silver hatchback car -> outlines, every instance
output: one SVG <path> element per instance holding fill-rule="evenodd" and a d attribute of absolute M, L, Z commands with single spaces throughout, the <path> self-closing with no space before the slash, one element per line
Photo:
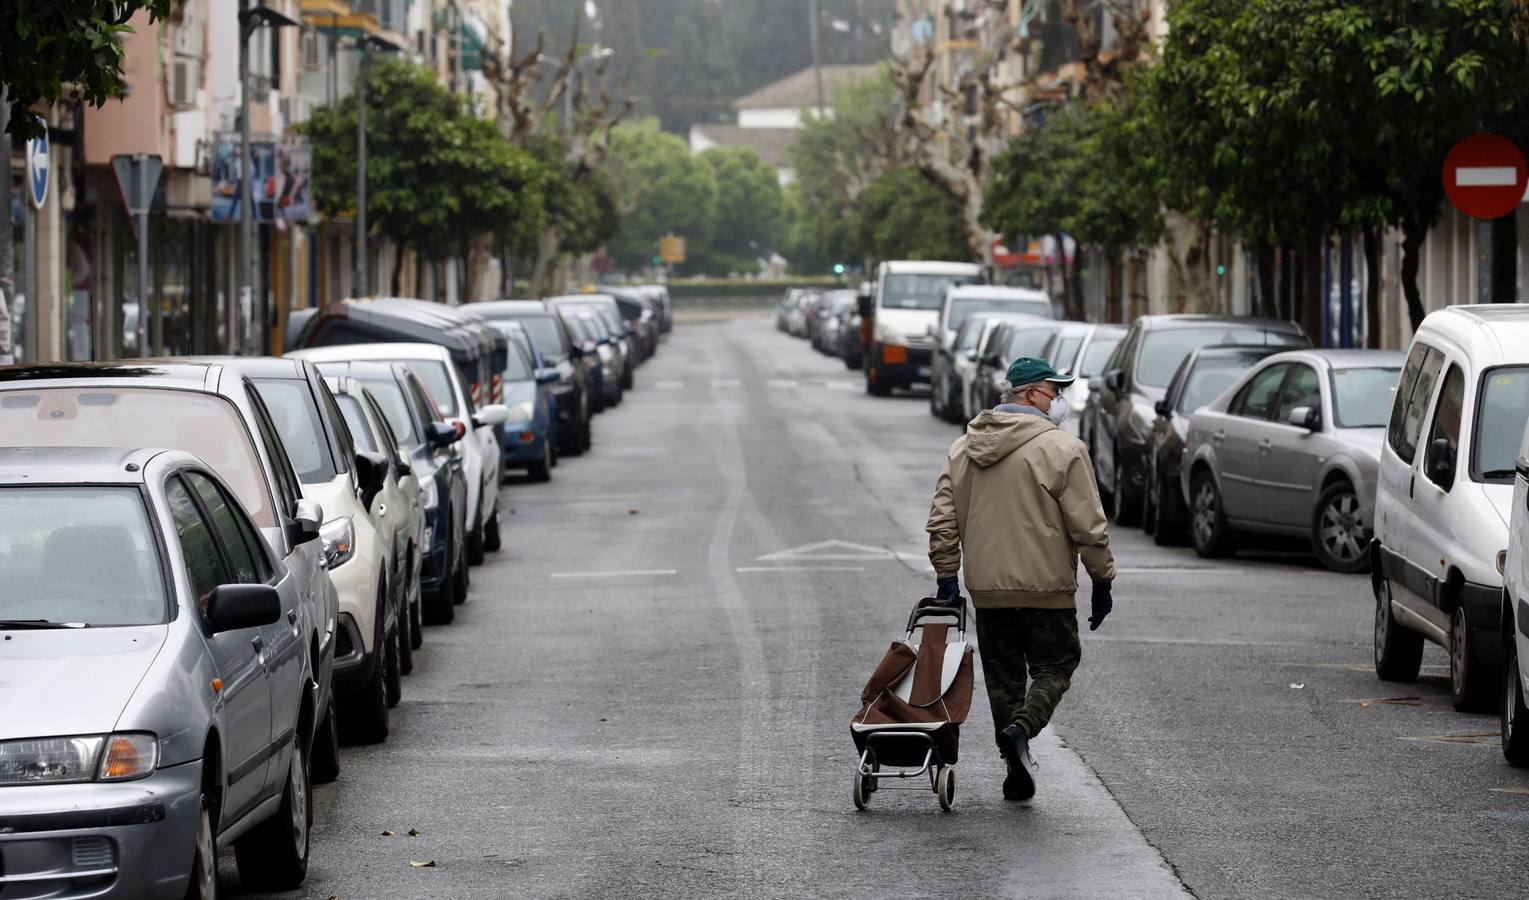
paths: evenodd
<path fill-rule="evenodd" d="M 0 893 L 7 897 L 210 897 L 216 894 L 217 853 L 233 845 L 243 880 L 272 889 L 295 889 L 306 874 L 311 817 L 309 764 L 318 700 L 313 658 L 297 624 L 311 597 L 275 555 L 231 488 L 201 460 L 183 451 L 88 448 L 0 449 L 0 682 Z M 304 541 L 318 538 L 320 511 L 304 508 L 297 523 Z"/>

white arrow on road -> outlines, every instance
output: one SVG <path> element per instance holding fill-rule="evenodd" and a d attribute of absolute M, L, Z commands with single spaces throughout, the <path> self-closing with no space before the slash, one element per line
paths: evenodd
<path fill-rule="evenodd" d="M 757 557 L 757 561 L 816 560 L 820 561 L 867 560 L 890 560 L 899 558 L 897 554 L 884 548 L 856 544 L 840 540 L 828 540 Z"/>

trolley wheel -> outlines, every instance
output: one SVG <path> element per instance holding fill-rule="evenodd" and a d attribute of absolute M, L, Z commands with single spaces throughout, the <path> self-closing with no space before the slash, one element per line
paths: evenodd
<path fill-rule="evenodd" d="M 936 781 L 936 791 L 941 809 L 947 812 L 951 811 L 954 803 L 955 787 L 955 777 L 954 766 L 944 766 L 939 770 Z"/>
<path fill-rule="evenodd" d="M 868 750 L 866 757 L 866 761 L 871 772 L 874 773 L 879 772 L 881 768 L 874 750 Z M 879 778 L 873 775 L 865 777 L 866 791 L 867 795 L 876 792 L 879 786 Z"/>
<path fill-rule="evenodd" d="M 868 779 L 862 774 L 858 763 L 853 774 L 852 793 L 854 805 L 859 810 L 864 811 L 868 807 L 870 791 L 867 784 Z"/>

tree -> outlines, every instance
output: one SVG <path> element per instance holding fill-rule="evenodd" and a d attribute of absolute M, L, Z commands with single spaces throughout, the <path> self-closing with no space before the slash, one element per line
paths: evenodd
<path fill-rule="evenodd" d="M 122 96 L 125 91 L 122 37 L 134 31 L 127 23 L 139 11 L 146 11 L 151 23 L 169 16 L 173 0 L 10 0 L 0 4 L 0 83 L 8 89 L 11 108 L 9 131 L 14 137 L 27 138 L 41 134 L 41 123 L 30 110 L 36 104 L 75 95 L 95 107 L 109 99 Z"/>
<path fill-rule="evenodd" d="M 717 185 L 710 168 L 694 158 L 684 140 L 660 130 L 656 121 L 651 119 L 618 127 L 614 133 L 608 166 L 622 215 L 618 233 L 610 245 L 611 256 L 620 268 L 630 271 L 649 267 L 663 236 L 671 233 L 703 246 L 710 239 L 716 219 Z"/>
<path fill-rule="evenodd" d="M 886 173 L 874 180 L 857 199 L 849 225 L 851 239 L 856 252 L 869 262 L 896 259 L 967 260 L 974 258 L 966 241 L 961 209 L 950 196 L 938 188 L 915 167 L 905 166 Z"/>
<path fill-rule="evenodd" d="M 708 171 L 717 188 L 715 225 L 707 241 L 689 243 L 691 262 L 687 268 L 718 275 L 756 271 L 758 259 L 774 250 L 782 236 L 784 197 L 776 170 L 749 147 L 723 148 L 707 149 L 696 158 Z"/>

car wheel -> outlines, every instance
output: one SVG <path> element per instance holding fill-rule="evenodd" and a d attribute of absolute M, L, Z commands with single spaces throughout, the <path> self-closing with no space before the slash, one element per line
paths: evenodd
<path fill-rule="evenodd" d="M 1202 471 L 1196 475 L 1193 482 L 1191 535 L 1196 553 L 1204 558 L 1221 558 L 1232 555 L 1234 537 L 1225 516 L 1219 491 L 1209 473 Z"/>
<path fill-rule="evenodd" d="M 386 655 L 384 661 L 385 694 L 388 708 L 396 707 L 401 699 L 402 681 L 400 637 L 399 631 L 396 627 L 385 640 Z"/>
<path fill-rule="evenodd" d="M 635 381 L 633 371 L 629 366 L 623 373 L 619 383 L 623 391 L 633 389 L 635 385 Z"/>
<path fill-rule="evenodd" d="M 1155 493 L 1152 503 L 1153 512 L 1156 520 L 1153 535 L 1154 543 L 1160 546 L 1174 546 L 1182 543 L 1186 514 L 1179 486 L 1160 477 L 1152 482 L 1152 489 Z"/>
<path fill-rule="evenodd" d="M 931 416 L 939 420 L 947 419 L 947 417 L 940 401 L 942 392 L 937 385 L 931 385 L 930 400 L 930 412 Z"/>
<path fill-rule="evenodd" d="M 1380 681 L 1409 682 L 1416 680 L 1420 669 L 1423 650 L 1423 636 L 1396 623 L 1392 614 L 1390 585 L 1388 580 L 1381 578 L 1376 580 L 1374 590 L 1376 601 L 1374 632 L 1374 653 L 1376 673 Z"/>
<path fill-rule="evenodd" d="M 1490 690 L 1494 687 L 1493 680 L 1480 661 L 1479 642 L 1473 639 L 1465 607 L 1461 605 L 1456 607 L 1451 618 L 1451 628 L 1449 636 L 1449 676 L 1453 706 L 1457 711 L 1466 712 L 1478 711 L 1486 707 Z"/>
<path fill-rule="evenodd" d="M 551 479 L 551 470 L 555 463 L 551 446 L 553 442 L 543 439 L 543 458 L 539 461 L 533 463 L 528 466 L 527 473 L 532 482 L 545 483 Z"/>
<path fill-rule="evenodd" d="M 1315 508 L 1311 525 L 1311 537 L 1314 551 L 1320 563 L 1330 570 L 1342 573 L 1356 573 L 1366 571 L 1369 565 L 1366 537 L 1357 495 L 1352 485 L 1346 481 L 1338 481 L 1322 491 Z"/>
<path fill-rule="evenodd" d="M 866 372 L 866 392 L 873 396 L 882 397 L 890 395 L 890 389 L 881 377 L 881 370 L 875 366 L 867 365 Z M 876 351 L 873 347 L 873 356 Z"/>
<path fill-rule="evenodd" d="M 307 872 L 312 821 L 311 784 L 307 752 L 299 739 L 295 745 L 279 809 L 274 814 L 237 841 L 235 845 L 236 861 L 241 881 L 248 887 L 265 890 L 294 890 L 302 884 Z"/>
<path fill-rule="evenodd" d="M 193 857 L 184 900 L 216 900 L 218 859 L 211 817 L 211 802 L 205 791 L 200 798 L 197 832 Z"/>
<path fill-rule="evenodd" d="M 342 730 L 348 742 L 364 744 L 377 744 L 385 741 L 389 733 L 389 724 L 387 678 L 387 655 L 384 647 L 378 647 L 377 651 L 383 653 L 375 666 L 372 677 L 355 696 L 348 698 L 340 720 Z"/>
<path fill-rule="evenodd" d="M 467 543 L 466 550 L 468 563 L 472 565 L 479 565 L 483 563 L 485 558 L 484 535 L 484 526 L 479 516 L 475 514 L 473 527 L 467 532 Z"/>
<path fill-rule="evenodd" d="M 409 675 L 413 669 L 413 663 L 412 618 L 409 607 L 406 602 L 399 610 L 398 623 L 398 636 L 397 640 L 399 663 L 398 668 L 400 675 Z"/>
<path fill-rule="evenodd" d="M 583 420 L 580 435 L 580 453 L 586 452 L 592 449 L 593 440 L 592 435 L 592 417 L 586 413 Z"/>
<path fill-rule="evenodd" d="M 1123 460 L 1119 449 L 1117 447 L 1115 454 L 1112 503 L 1115 523 L 1122 526 L 1131 527 L 1139 524 L 1142 511 L 1141 502 L 1130 494 L 1128 487 L 1131 476 Z"/>
<path fill-rule="evenodd" d="M 452 575 L 450 595 L 453 604 L 458 605 L 465 603 L 467 599 L 470 583 L 468 562 L 464 559 L 460 559 Z"/>
<path fill-rule="evenodd" d="M 852 371 L 860 369 L 860 362 L 858 358 L 850 356 L 846 356 L 844 362 L 847 369 Z"/>
<path fill-rule="evenodd" d="M 410 606 L 410 645 L 413 650 L 421 649 L 423 642 L 424 607 L 425 601 L 422 590 L 419 597 Z"/>
<path fill-rule="evenodd" d="M 310 776 L 314 783 L 331 783 L 337 779 L 340 771 L 340 758 L 338 724 L 335 708 L 335 702 L 331 689 L 331 696 L 314 735 L 312 755 L 310 766 Z"/>
<path fill-rule="evenodd" d="M 1505 635 L 1505 643 L 1502 694 L 1500 709 L 1501 741 L 1504 758 L 1512 766 L 1518 768 L 1529 768 L 1529 708 L 1526 708 L 1517 656 L 1516 640 L 1513 634 Z"/>
<path fill-rule="evenodd" d="M 485 528 L 484 537 L 484 549 L 488 552 L 498 552 L 502 546 L 502 541 L 500 527 L 500 516 L 497 501 Z"/>

